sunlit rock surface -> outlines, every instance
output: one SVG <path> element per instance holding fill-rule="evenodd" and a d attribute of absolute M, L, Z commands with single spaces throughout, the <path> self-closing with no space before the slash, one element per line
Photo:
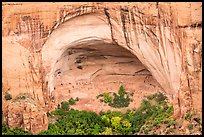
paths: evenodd
<path fill-rule="evenodd" d="M 7 108 L 13 108 L 13 111 L 7 110 L 14 114 L 25 113 L 17 109 L 18 105 L 5 100 L 4 96 L 7 90 L 12 95 L 13 99 L 22 93 L 28 93 L 32 98 L 34 104 L 37 103 L 35 107 L 41 109 L 45 112 L 53 110 L 58 103 L 71 97 L 78 97 L 87 102 L 94 100 L 96 95 L 106 91 L 110 91 L 117 92 L 120 85 L 124 85 L 128 92 L 134 92 L 133 101 L 130 107 L 137 107 L 143 96 L 159 91 L 166 93 L 174 105 L 175 111 L 175 116 L 180 117 L 187 112 L 193 109 L 202 115 L 202 67 L 201 63 L 202 47 L 202 3 L 198 2 L 191 3 L 187 2 L 177 3 L 176 2 L 128 3 L 91 3 L 59 3 L 55 2 L 45 3 L 12 3 L 4 2 L 2 8 L 2 104 L 2 109 L 4 114 Z M 93 104 L 89 103 L 90 107 L 80 106 L 80 102 L 78 108 L 93 111 L 106 110 L 106 107 L 95 110 L 93 108 Z M 45 120 L 44 125 L 35 130 L 29 129 L 33 132 L 37 132 L 46 128 L 49 122 Z M 17 125 L 11 120 L 16 118 L 11 115 L 5 119 L 9 119 L 11 127 Z M 43 124 L 43 118 L 31 124 Z M 37 114 L 28 117 L 38 118 Z M 21 103 L 27 105 L 26 101 Z M 39 116 L 44 115 L 39 112 Z"/>

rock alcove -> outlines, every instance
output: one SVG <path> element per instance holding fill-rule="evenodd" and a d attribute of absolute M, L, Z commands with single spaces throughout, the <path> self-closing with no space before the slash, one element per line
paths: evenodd
<path fill-rule="evenodd" d="M 47 68 L 47 76 L 49 95 L 55 108 L 62 101 L 77 97 L 81 100 L 78 104 L 78 109 L 88 109 L 99 111 L 106 108 L 102 107 L 98 107 L 102 105 L 100 104 L 96 105 L 96 96 L 104 92 L 118 92 L 120 86 L 123 85 L 127 92 L 133 93 L 133 100 L 130 105 L 130 107 L 135 107 L 139 106 L 143 96 L 154 93 L 158 91 L 162 91 L 162 89 L 158 82 L 154 79 L 152 75 L 140 60 L 125 46 L 113 43 L 111 36 L 111 30 L 109 24 L 104 19 L 102 15 L 92 14 L 94 15 L 84 15 L 70 20 L 59 26 L 50 36 L 48 40 L 43 47 L 42 54 L 45 68 Z M 85 104 L 89 104 L 87 108 L 84 107 Z M 95 105 L 96 109 L 93 109 Z"/>
<path fill-rule="evenodd" d="M 202 116 L 202 62 L 202 34 L 201 3 L 182 3 L 182 9 L 180 3 L 164 3 L 160 2 L 150 3 L 68 3 L 63 3 L 3 3 L 2 24 L 2 70 L 2 113 L 4 118 L 8 123 L 9 127 L 22 127 L 36 133 L 48 128 L 47 112 L 53 110 L 59 102 L 77 96 L 82 98 L 74 108 L 95 111 L 105 108 L 102 103 L 98 103 L 95 95 L 104 92 L 112 91 L 117 92 L 120 85 L 124 86 L 127 92 L 134 92 L 133 100 L 128 108 L 137 107 L 145 94 L 153 93 L 158 90 L 164 91 L 174 105 L 174 118 L 184 118 L 185 114 L 193 110 L 198 111 Z M 16 103 L 14 100 L 23 94 L 30 97 Z M 12 96 L 12 100 L 6 100 L 5 96 L 7 92 Z M 88 76 L 94 75 L 88 80 Z M 131 62 L 129 63 L 117 63 L 120 62 Z"/>
<path fill-rule="evenodd" d="M 127 50 L 118 45 L 109 44 L 99 40 L 93 40 L 89 41 L 83 42 L 78 45 L 67 49 L 60 57 L 57 61 L 53 68 L 54 76 L 53 83 L 54 89 L 51 94 L 55 105 L 59 103 L 63 100 L 67 100 L 72 97 L 73 98 L 79 97 L 82 100 L 96 100 L 96 96 L 104 92 L 117 92 L 121 84 L 125 87 L 126 91 L 135 94 L 135 100 L 137 100 L 145 95 L 154 93 L 159 90 L 161 90 L 160 86 L 152 76 L 151 74 L 139 60 L 137 57 Z M 94 108 L 95 102 L 94 105 L 91 101 L 87 104 L 90 104 L 90 108 Z"/>

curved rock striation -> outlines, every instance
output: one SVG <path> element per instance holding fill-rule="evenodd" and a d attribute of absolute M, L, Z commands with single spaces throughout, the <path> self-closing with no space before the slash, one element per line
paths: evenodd
<path fill-rule="evenodd" d="M 172 2 L 158 2 L 144 3 L 124 2 L 108 3 L 104 2 L 64 3 L 39 3 L 4 2 L 2 8 L 2 70 L 3 74 L 2 79 L 3 86 L 2 90 L 3 96 L 8 90 L 15 99 L 20 93 L 29 93 L 37 105 L 36 107 L 46 112 L 54 109 L 56 104 L 73 96 L 80 96 L 85 99 L 88 96 L 94 96 L 104 90 L 115 90 L 120 84 L 124 84 L 128 89 L 136 94 L 140 88 L 144 93 L 148 93 L 152 90 L 150 84 L 155 85 L 154 91 L 159 90 L 166 93 L 174 105 L 175 111 L 175 116 L 180 117 L 193 109 L 202 114 L 201 105 L 202 83 L 202 67 L 201 63 L 202 47 L 202 12 L 202 3 L 198 2 L 184 2 L 180 3 Z M 36 132 L 45 129 L 43 125 L 41 128 L 30 130 Z M 39 123 L 46 125 L 46 120 L 40 119 Z M 14 108 L 13 114 L 18 114 L 21 112 Z M 146 77 L 151 77 L 148 84 L 145 83 Z M 3 105 L 8 103 L 2 95 Z M 10 127 L 15 124 L 10 119 Z M 12 107 L 19 106 L 12 103 Z M 6 110 L 5 105 L 2 110 Z M 29 106 L 25 101 L 24 104 Z M 44 115 L 39 112 L 40 116 Z"/>

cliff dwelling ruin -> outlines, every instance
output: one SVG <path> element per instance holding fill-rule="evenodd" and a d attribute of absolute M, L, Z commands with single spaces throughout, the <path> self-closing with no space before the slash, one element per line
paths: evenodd
<path fill-rule="evenodd" d="M 198 2 L 192 3 L 160 2 L 144 3 L 125 2 L 121 3 L 98 3 L 94 2 L 74 3 L 22 3 L 18 2 L 12 3 L 4 2 L 2 8 L 2 97 L 2 109 L 3 119 L 8 122 L 10 127 L 22 127 L 35 133 L 46 130 L 48 126 L 47 112 L 56 109 L 59 103 L 72 97 L 74 98 L 79 97 L 80 100 L 77 105 L 72 107 L 77 109 L 93 111 L 98 113 L 102 110 L 107 110 L 111 108 L 101 105 L 96 96 L 104 92 L 117 92 L 120 86 L 123 85 L 128 93 L 132 93 L 133 99 L 130 104 L 129 108 L 137 108 L 142 101 L 143 97 L 159 91 L 166 94 L 170 102 L 174 104 L 175 113 L 175 117 L 183 117 L 188 111 L 195 110 L 197 113 L 202 114 L 202 67 L 201 63 L 202 47 L 202 3 Z M 23 94 L 29 95 L 27 99 L 19 102 L 14 100 Z M 12 100 L 5 100 L 4 96 L 8 91 L 12 96 Z M 29 117 L 36 117 L 29 122 Z"/>

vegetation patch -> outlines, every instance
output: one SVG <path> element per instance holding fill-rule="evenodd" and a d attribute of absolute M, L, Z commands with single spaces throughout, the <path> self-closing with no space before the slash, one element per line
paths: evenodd
<path fill-rule="evenodd" d="M 102 102 L 107 103 L 111 103 L 112 101 L 112 95 L 111 97 L 110 93 L 103 93 L 99 95 L 98 94 L 97 98 L 102 97 L 104 98 L 99 100 Z"/>
<path fill-rule="evenodd" d="M 2 126 L 2 135 L 29 135 L 33 134 L 28 131 L 24 131 L 23 129 L 19 128 L 9 128 L 7 124 L 3 123 Z"/>
<path fill-rule="evenodd" d="M 5 95 L 5 99 L 7 100 L 11 100 L 12 99 L 12 95 L 7 91 Z"/>
<path fill-rule="evenodd" d="M 190 121 L 193 115 L 192 113 L 187 113 L 185 116 L 185 120 Z"/>
<path fill-rule="evenodd" d="M 190 134 L 194 132 L 194 131 L 201 132 L 202 132 L 202 122 L 199 120 L 201 120 L 199 116 L 197 115 L 196 114 L 196 113 L 191 111 L 191 112 L 186 113 L 185 117 L 183 118 L 186 120 L 187 124 L 187 129 L 189 130 Z"/>
<path fill-rule="evenodd" d="M 61 116 L 63 116 L 66 112 L 70 110 L 70 105 L 74 105 L 78 100 L 79 102 L 79 98 L 77 96 L 75 99 L 71 98 L 67 101 L 64 101 L 59 104 L 58 105 L 58 109 L 54 111 L 53 111 L 50 113 L 48 113 L 48 116 L 56 115 Z"/>
<path fill-rule="evenodd" d="M 176 120 L 173 117 L 173 106 L 168 104 L 167 104 L 165 95 L 161 93 L 158 93 L 151 96 L 149 96 L 143 100 L 141 106 L 136 110 L 129 110 L 125 113 L 118 111 L 114 111 L 100 112 L 98 115 L 94 112 L 82 111 L 71 109 L 64 106 L 70 106 L 70 101 L 73 105 L 73 99 L 60 104 L 58 109 L 50 113 L 49 118 L 53 115 L 58 116 L 58 120 L 54 123 L 49 123 L 48 130 L 40 132 L 39 135 L 130 135 L 149 134 L 153 135 L 154 134 L 178 134 L 175 129 L 178 124 Z M 187 115 L 186 118 L 191 121 L 193 121 L 198 124 L 200 122 L 199 118 Z M 12 133 L 4 124 L 2 130 L 3 134 L 13 134 L 13 130 Z M 195 124 L 188 124 L 188 130 L 193 131 Z M 121 92 L 120 96 L 126 95 Z M 22 134 L 16 132 L 14 134 Z"/>
<path fill-rule="evenodd" d="M 113 98 L 110 93 L 103 93 L 97 96 L 97 98 L 102 97 L 104 98 L 99 100 L 102 102 L 107 103 L 108 103 L 109 106 L 116 108 L 128 107 L 130 103 L 130 99 L 129 95 L 125 92 L 125 90 L 123 86 L 120 86 L 120 88 L 118 92 L 118 94 L 114 93 L 113 94 Z"/>
<path fill-rule="evenodd" d="M 26 93 L 21 93 L 15 97 L 14 102 L 19 101 L 20 101 L 28 99 L 34 101 L 34 100 L 30 94 Z"/>

